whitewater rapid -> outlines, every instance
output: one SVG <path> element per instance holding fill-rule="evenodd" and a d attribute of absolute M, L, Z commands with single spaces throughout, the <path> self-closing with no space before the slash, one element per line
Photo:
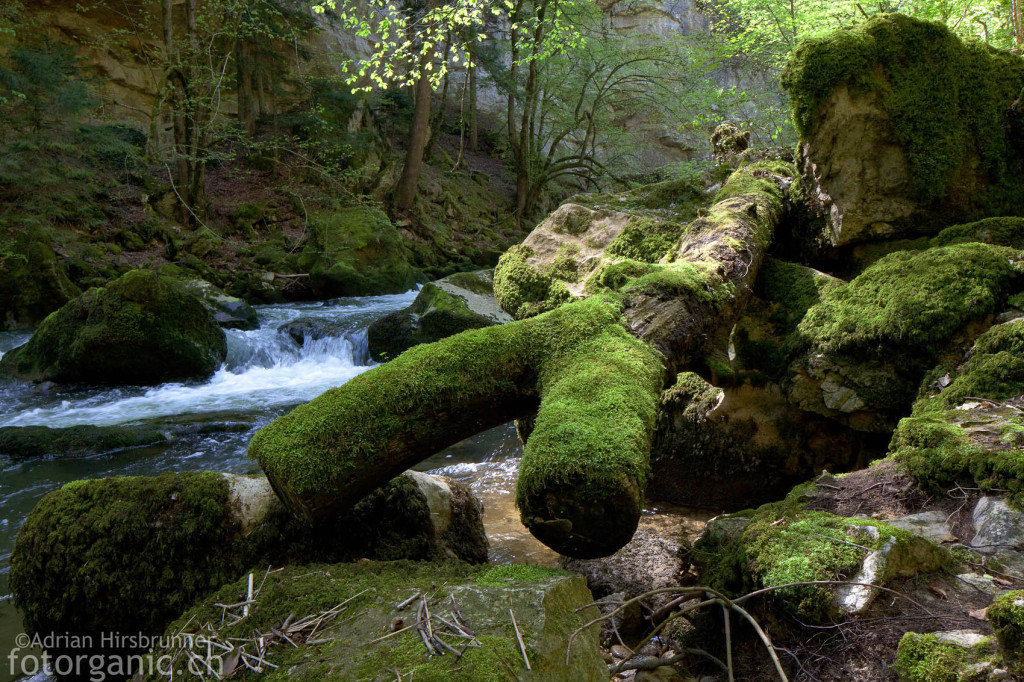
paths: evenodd
<path fill-rule="evenodd" d="M 124 424 L 186 415 L 259 413 L 305 402 L 372 367 L 366 347 L 366 328 L 371 321 L 388 312 L 409 306 L 415 298 L 416 290 L 402 294 L 314 303 L 258 306 L 260 328 L 252 331 L 226 330 L 228 353 L 225 363 L 208 381 L 187 383 L 169 383 L 150 388 L 85 389 L 49 396 L 23 384 L 0 389 L 0 426 L 43 425 L 53 427 Z M 321 338 L 305 337 L 300 344 L 278 328 L 298 319 L 331 323 L 331 335 Z"/>

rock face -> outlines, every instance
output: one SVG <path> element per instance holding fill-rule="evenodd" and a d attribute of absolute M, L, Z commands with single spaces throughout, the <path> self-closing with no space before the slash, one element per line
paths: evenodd
<path fill-rule="evenodd" d="M 316 633 L 298 628 L 289 638 L 295 646 L 282 640 L 270 645 L 265 654 L 265 680 L 319 679 L 374 680 L 392 679 L 489 681 L 507 679 L 526 679 L 550 682 L 595 682 L 609 678 L 597 646 L 597 625 L 577 636 L 566 664 L 567 642 L 572 631 L 597 615 L 596 607 L 584 608 L 593 600 L 583 578 L 559 570 L 509 564 L 485 569 L 449 565 L 369 562 L 343 565 L 318 564 L 292 568 L 268 576 L 247 617 L 232 625 L 222 625 L 220 603 L 232 602 L 239 590 L 248 589 L 244 581 L 228 584 L 192 608 L 167 629 L 167 633 L 198 632 L 209 625 L 218 640 L 252 637 L 253 627 L 266 632 L 283 629 L 285 621 L 300 623 L 302 618 L 337 609 L 341 616 L 325 618 Z M 415 626 L 424 597 L 432 633 L 449 647 L 433 643 L 435 654 L 429 654 L 423 639 Z M 242 664 L 227 657 L 223 659 L 225 676 Z M 522 639 L 530 673 L 519 646 L 510 610 Z M 457 625 L 472 633 L 471 637 L 453 635 Z M 175 654 L 175 648 L 153 651 L 152 655 Z"/>
<path fill-rule="evenodd" d="M 372 323 L 367 330 L 368 349 L 372 358 L 379 362 L 394 358 L 412 346 L 436 341 L 462 331 L 510 321 L 510 317 L 499 308 L 493 296 L 492 270 L 472 273 L 460 273 L 423 286 L 412 305 L 405 309 L 391 313 Z"/>
<path fill-rule="evenodd" d="M 735 510 L 777 499 L 815 472 L 849 470 L 885 453 L 889 436 L 878 437 L 849 429 L 837 422 L 802 410 L 788 402 L 783 392 L 773 385 L 761 388 L 748 384 L 723 389 L 714 387 L 693 372 L 680 373 L 674 386 L 664 391 L 651 452 L 652 475 L 647 494 L 652 498 L 686 506 Z"/>
<path fill-rule="evenodd" d="M 900 15 L 880 15 L 853 28 L 801 43 L 781 80 L 789 94 L 800 139 L 801 186 L 806 200 L 823 218 L 822 241 L 831 246 L 933 232 L 948 224 L 990 216 L 1021 214 L 1024 196 L 1021 142 L 1008 134 L 1012 106 L 1024 85 L 1024 61 L 1019 56 L 960 41 L 945 26 Z"/>
<path fill-rule="evenodd" d="M 46 318 L 27 344 L 5 354 L 0 361 L 0 373 L 27 380 L 120 385 L 148 385 L 169 381 L 205 378 L 213 373 L 226 358 L 226 341 L 223 333 L 207 309 L 196 296 L 184 290 L 173 280 L 145 270 L 135 270 L 100 289 L 91 289 Z"/>
<path fill-rule="evenodd" d="M 402 475 L 367 497 L 348 514 L 325 521 L 316 528 L 299 522 L 286 512 L 265 478 L 209 473 L 181 473 L 142 478 L 114 478 L 74 482 L 45 497 L 30 514 L 17 537 L 12 557 L 10 585 L 29 629 L 34 632 L 63 632 L 98 635 L 102 631 L 158 633 L 198 597 L 252 568 L 288 562 L 415 559 L 486 561 L 487 549 L 478 502 L 462 483 L 423 474 Z"/>
<path fill-rule="evenodd" d="M 1024 512 L 1011 508 L 1004 499 L 987 496 L 978 501 L 972 513 L 975 535 L 969 544 L 973 549 L 996 558 L 1012 573 L 1019 574 L 1024 570 Z"/>

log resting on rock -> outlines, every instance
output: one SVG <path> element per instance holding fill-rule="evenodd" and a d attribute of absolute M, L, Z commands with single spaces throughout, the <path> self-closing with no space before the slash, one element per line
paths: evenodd
<path fill-rule="evenodd" d="M 793 173 L 792 165 L 774 163 L 749 167 L 734 174 L 707 215 L 687 225 L 672 222 L 671 214 L 659 213 L 656 219 L 574 206 L 570 211 L 558 211 L 500 261 L 495 277 L 498 302 L 516 301 L 517 318 L 543 310 L 548 312 L 501 326 L 474 330 L 415 348 L 298 408 L 257 432 L 248 452 L 260 463 L 278 494 L 294 512 L 313 519 L 352 505 L 383 482 L 441 449 L 481 431 L 537 411 L 536 425 L 525 448 L 517 485 L 517 500 L 523 523 L 540 540 L 562 554 L 588 559 L 611 554 L 627 543 L 637 527 L 643 499 L 651 441 L 666 370 L 676 370 L 726 338 L 747 297 L 773 233 L 782 216 L 783 192 Z M 662 236 L 676 229 L 674 247 L 645 261 L 614 257 L 618 236 L 644 242 L 644 229 Z M 551 232 L 565 235 L 564 241 L 609 245 L 598 254 L 563 248 L 531 261 L 531 240 L 551 239 Z M 560 220 L 569 212 L 573 218 L 567 230 Z M 603 233 L 588 240 L 590 228 Z"/>

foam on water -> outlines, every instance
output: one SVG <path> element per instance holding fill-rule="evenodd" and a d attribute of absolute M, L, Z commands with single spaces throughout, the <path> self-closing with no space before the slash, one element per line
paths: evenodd
<path fill-rule="evenodd" d="M 258 310 L 261 327 L 252 331 L 227 330 L 228 352 L 224 365 L 207 381 L 194 383 L 170 383 L 150 388 L 87 389 L 51 396 L 41 395 L 23 383 L 0 392 L 0 426 L 44 425 L 54 427 L 121 424 L 151 419 L 222 412 L 258 412 L 308 401 L 330 388 L 338 386 L 373 366 L 366 351 L 365 329 L 369 322 L 387 312 L 408 306 L 415 297 L 416 291 L 398 295 L 339 300 L 325 303 L 261 306 Z M 288 334 L 279 331 L 280 326 L 300 318 L 331 323 L 331 336 L 313 339 L 307 336 L 299 346 Z"/>

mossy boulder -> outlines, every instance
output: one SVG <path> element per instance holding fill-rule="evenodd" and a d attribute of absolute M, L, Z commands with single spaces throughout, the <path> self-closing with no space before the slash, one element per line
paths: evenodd
<path fill-rule="evenodd" d="M 220 639 L 252 637 L 253 628 L 267 632 L 310 615 L 314 616 L 342 605 L 341 616 L 324 623 L 312 638 L 298 633 L 290 644 L 268 648 L 264 660 L 274 665 L 260 679 L 272 680 L 391 680 L 397 678 L 439 682 L 453 679 L 483 682 L 517 679 L 556 682 L 608 680 L 608 673 L 597 646 L 598 625 L 583 631 L 575 640 L 566 664 L 569 634 L 597 615 L 584 579 L 561 570 L 509 564 L 485 569 L 451 565 L 368 562 L 344 565 L 317 564 L 289 568 L 268 576 L 247 618 L 234 625 L 221 625 L 221 610 L 216 603 L 233 603 L 239 591 L 247 588 L 245 581 L 230 583 L 185 612 L 166 632 L 169 636 L 181 632 L 205 632 L 208 624 Z M 431 631 L 462 656 L 440 647 L 440 655 L 429 655 L 415 625 L 420 599 L 399 610 L 398 605 L 419 594 L 425 597 L 431 618 Z M 461 624 L 474 635 L 472 640 L 456 636 L 442 621 Z M 529 672 L 519 646 L 509 610 L 513 612 L 529 661 Z M 173 654 L 176 648 L 152 651 L 154 656 Z"/>
<path fill-rule="evenodd" d="M 795 350 L 803 355 L 794 366 L 789 398 L 806 410 L 841 418 L 858 428 L 887 432 L 911 405 L 924 374 L 950 354 L 958 356 L 964 346 L 989 324 L 1024 278 L 1018 249 L 970 242 L 917 251 L 896 252 L 879 260 L 850 282 L 832 289 L 820 302 L 809 309 L 797 327 L 793 340 Z"/>
<path fill-rule="evenodd" d="M 18 237 L 11 244 L 11 252 L 0 264 L 0 324 L 5 329 L 17 329 L 35 326 L 49 314 L 80 294 L 81 290 L 69 279 L 65 262 L 54 253 L 49 236 L 42 232 L 32 232 Z"/>
<path fill-rule="evenodd" d="M 930 241 L 933 246 L 942 246 L 961 243 L 977 242 L 1017 248 L 1024 248 L 1024 218 L 1014 217 L 993 217 L 970 223 L 952 226 L 943 230 Z"/>
<path fill-rule="evenodd" d="M 894 668 L 901 682 L 980 682 L 994 678 L 989 675 L 995 672 L 992 662 L 996 657 L 993 639 L 971 631 L 950 631 L 945 632 L 922 634 L 911 632 L 904 634 L 899 643 Z"/>
<path fill-rule="evenodd" d="M 64 428 L 51 428 L 44 426 L 0 427 L 0 455 L 16 458 L 24 458 L 55 454 L 66 456 L 79 456 L 169 442 L 168 434 L 160 428 L 151 426 L 100 426 L 84 425 Z"/>
<path fill-rule="evenodd" d="M 737 595 L 756 589 L 813 581 L 848 581 L 882 585 L 894 578 L 916 576 L 941 569 L 951 561 L 949 553 L 928 540 L 882 522 L 861 518 L 845 518 L 827 512 L 807 510 L 803 486 L 797 486 L 785 500 L 735 514 L 742 522 L 734 527 L 709 523 L 709 528 L 695 544 L 691 559 L 698 568 L 702 583 Z M 803 585 L 781 589 L 771 594 L 775 603 L 804 622 L 819 623 L 847 614 L 864 612 L 877 592 L 869 587 L 853 585 Z M 730 527 L 732 532 L 714 532 L 717 527 Z"/>
<path fill-rule="evenodd" d="M 211 375 L 226 358 L 226 342 L 224 334 L 208 310 L 196 296 L 183 289 L 173 280 L 145 270 L 133 270 L 100 289 L 91 289 L 47 317 L 26 344 L 4 355 L 0 361 L 0 373 L 26 380 L 115 385 L 149 385 L 163 382 L 205 378 Z"/>
<path fill-rule="evenodd" d="M 180 284 L 182 288 L 198 297 L 212 314 L 215 320 L 222 328 L 248 330 L 259 328 L 259 322 L 256 311 L 242 299 L 228 295 L 213 284 L 204 280 L 194 279 L 182 280 Z"/>
<path fill-rule="evenodd" d="M 986 611 L 986 615 L 992 626 L 1001 648 L 1004 660 L 1010 667 L 1013 672 L 1018 673 L 1024 672 L 1024 591 L 1012 591 L 998 597 Z"/>
<path fill-rule="evenodd" d="M 409 348 L 422 343 L 430 343 L 466 330 L 489 326 L 510 319 L 497 306 L 492 296 L 476 291 L 489 291 L 483 288 L 491 280 L 487 274 L 479 274 L 474 279 L 470 277 L 471 273 L 462 273 L 424 286 L 410 307 L 389 314 L 372 323 L 367 330 L 367 342 L 371 357 L 378 362 L 394 358 Z M 462 283 L 477 290 L 461 288 L 456 282 Z"/>
<path fill-rule="evenodd" d="M 927 491 L 940 492 L 958 484 L 987 491 L 1002 491 L 1015 505 L 1024 506 L 1024 464 L 1020 457 L 1020 446 L 1024 441 L 1024 413 L 1016 399 L 1024 393 L 1024 319 L 993 326 L 977 338 L 970 350 L 958 364 L 941 365 L 926 376 L 912 414 L 899 422 L 890 446 L 891 456 Z"/>
<path fill-rule="evenodd" d="M 1007 51 L 995 50 L 980 41 L 962 41 L 946 25 L 896 14 L 879 14 L 856 26 L 801 42 L 781 78 L 793 108 L 793 118 L 799 133 L 803 193 L 822 217 L 822 241 L 837 245 L 918 234 L 933 234 L 948 224 L 1024 212 L 1024 150 L 1011 133 L 1012 106 L 1024 86 L 1024 59 Z"/>
<path fill-rule="evenodd" d="M 298 266 L 309 274 L 312 291 L 317 297 L 323 298 L 388 294 L 406 291 L 413 287 L 420 275 L 418 271 L 411 263 L 411 253 L 396 228 L 381 210 L 367 205 L 354 205 L 310 214 L 310 233 Z"/>
<path fill-rule="evenodd" d="M 11 561 L 10 586 L 30 632 L 90 635 L 98 642 L 101 631 L 156 634 L 197 599 L 250 569 L 263 573 L 269 563 L 278 566 L 288 562 L 415 559 L 486 561 L 487 551 L 478 502 L 463 484 L 424 474 L 402 475 L 373 493 L 346 514 L 325 520 L 316 527 L 300 522 L 286 512 L 265 478 L 209 473 L 170 473 L 152 477 L 112 478 L 72 482 L 43 498 L 29 515 L 16 539 Z"/>

